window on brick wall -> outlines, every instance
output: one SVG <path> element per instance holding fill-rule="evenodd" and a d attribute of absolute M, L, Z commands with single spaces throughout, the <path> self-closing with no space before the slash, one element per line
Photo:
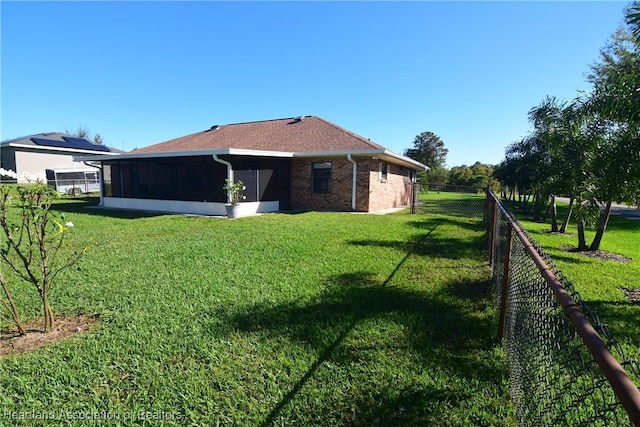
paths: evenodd
<path fill-rule="evenodd" d="M 379 166 L 379 178 L 381 182 L 386 182 L 388 177 L 388 164 L 384 163 L 380 163 Z"/>
<path fill-rule="evenodd" d="M 312 192 L 318 194 L 329 194 L 331 191 L 331 181 L 332 163 L 328 162 L 314 162 L 312 166 L 313 167 L 312 174 Z"/>

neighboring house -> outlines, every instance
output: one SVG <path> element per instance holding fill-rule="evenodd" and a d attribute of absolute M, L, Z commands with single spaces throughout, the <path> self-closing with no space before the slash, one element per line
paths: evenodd
<path fill-rule="evenodd" d="M 62 133 L 49 132 L 13 139 L 0 142 L 0 167 L 9 170 L 15 171 L 18 176 L 17 181 L 21 183 L 27 181 L 27 177 L 39 177 L 43 179 L 46 177 L 45 170 L 50 169 L 71 168 L 78 169 L 78 163 L 74 162 L 73 156 L 93 154 L 116 155 L 123 152 L 106 146 L 92 143 L 85 139 Z"/>
<path fill-rule="evenodd" d="M 285 210 L 311 210 L 371 212 L 410 204 L 417 171 L 425 171 L 428 167 L 414 160 L 398 154 L 323 119 L 315 116 L 299 117 L 215 126 L 203 131 L 136 150 L 114 158 L 103 156 L 90 156 L 77 159 L 101 163 L 103 180 L 102 203 L 103 207 L 212 215 L 225 215 L 227 195 L 223 189 L 225 179 L 240 180 L 245 186 L 241 206 L 244 214 Z"/>

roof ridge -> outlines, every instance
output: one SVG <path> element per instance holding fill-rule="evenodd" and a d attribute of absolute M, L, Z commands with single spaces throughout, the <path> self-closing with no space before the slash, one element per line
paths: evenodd
<path fill-rule="evenodd" d="M 386 148 L 381 145 L 371 141 L 371 140 L 364 137 L 351 131 L 336 124 L 319 116 L 314 116 L 324 122 L 336 128 L 337 129 L 347 133 L 355 137 L 373 148 Z"/>
<path fill-rule="evenodd" d="M 5 143 L 9 143 L 21 140 L 42 137 L 46 137 L 46 136 L 58 134 L 63 135 L 70 136 L 69 134 L 62 132 L 57 132 L 53 131 L 55 132 L 43 132 L 35 134 L 26 135 L 18 137 L 7 139 L 0 141 L 0 142 Z"/>
<path fill-rule="evenodd" d="M 132 151 L 136 154 L 175 152 L 193 152 L 220 149 L 240 149 L 266 151 L 279 151 L 312 153 L 331 152 L 356 152 L 361 153 L 370 152 L 390 154 L 396 154 L 382 145 L 321 117 L 316 115 L 297 116 L 293 117 L 275 118 L 262 120 L 238 122 L 226 125 L 221 124 L 186 135 L 173 138 Z"/>
<path fill-rule="evenodd" d="M 293 120 L 297 118 L 298 117 L 302 117 L 306 118 L 311 117 L 315 117 L 311 115 L 303 115 L 301 116 L 286 117 L 280 118 L 271 119 L 259 120 L 242 122 L 223 124 L 219 126 L 225 126 L 240 125 L 258 123 L 272 122 L 286 120 Z"/>

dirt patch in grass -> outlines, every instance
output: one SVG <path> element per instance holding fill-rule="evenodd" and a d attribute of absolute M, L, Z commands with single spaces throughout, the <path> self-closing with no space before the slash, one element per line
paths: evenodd
<path fill-rule="evenodd" d="M 640 305 L 640 289 L 633 289 L 621 288 L 625 296 L 629 301 L 631 303 Z"/>
<path fill-rule="evenodd" d="M 550 229 L 544 229 L 540 231 L 545 234 L 548 234 L 556 236 L 562 236 L 573 237 L 577 236 L 576 234 L 567 232 L 563 233 L 551 231 Z"/>
<path fill-rule="evenodd" d="M 617 254 L 601 250 L 596 250 L 594 251 L 587 251 L 581 252 L 586 256 L 597 259 L 617 262 L 620 263 L 624 263 L 631 262 L 632 259 L 619 254 Z"/>
<path fill-rule="evenodd" d="M 23 336 L 18 335 L 17 331 L 4 333 L 0 333 L 0 357 L 33 351 L 40 348 L 73 336 L 77 336 L 86 333 L 92 325 L 98 321 L 98 317 L 83 315 L 75 315 L 71 316 L 56 318 L 54 329 L 46 333 L 42 331 L 43 319 L 35 319 L 24 325 L 28 333 Z"/>
<path fill-rule="evenodd" d="M 576 247 L 570 246 L 563 246 L 558 249 L 569 252 L 581 254 L 588 257 L 601 260 L 618 262 L 619 263 L 625 263 L 630 262 L 633 260 L 623 255 L 613 253 L 602 250 L 595 250 L 579 251 Z"/>

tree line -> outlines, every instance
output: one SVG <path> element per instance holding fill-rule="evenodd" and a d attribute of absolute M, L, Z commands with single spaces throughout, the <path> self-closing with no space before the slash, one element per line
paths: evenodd
<path fill-rule="evenodd" d="M 429 185 L 442 185 L 461 186 L 479 188 L 485 188 L 490 187 L 497 191 L 499 187 L 499 183 L 493 176 L 494 166 L 477 162 L 470 166 L 466 165 L 456 166 L 446 169 L 445 163 L 448 150 L 440 137 L 431 131 L 427 131 L 420 134 L 415 137 L 413 143 L 413 148 L 404 150 L 404 155 L 416 160 L 430 167 L 429 173 L 419 173 L 419 180 L 425 189 Z"/>
<path fill-rule="evenodd" d="M 625 10 L 625 22 L 612 36 L 601 50 L 599 59 L 590 68 L 587 80 L 591 85 L 591 91 L 578 95 L 573 101 L 565 101 L 549 95 L 527 113 L 532 129 L 527 136 L 511 144 L 506 148 L 504 160 L 496 166 L 492 175 L 501 182 L 503 197 L 518 201 L 526 209 L 532 209 L 534 217 L 538 218 L 550 211 L 552 232 L 565 232 L 571 217 L 575 219 L 578 230 L 578 250 L 598 250 L 606 228 L 613 203 L 639 204 L 640 200 L 640 2 L 633 2 Z M 555 214 L 555 199 L 558 194 L 569 198 L 570 207 L 562 221 Z M 593 241 L 588 245 L 585 236 L 585 227 L 597 227 Z"/>
<path fill-rule="evenodd" d="M 598 250 L 607 226 L 613 203 L 640 205 L 640 2 L 634 1 L 624 11 L 625 23 L 614 33 L 601 50 L 597 62 L 591 66 L 586 80 L 592 85 L 589 92 L 580 94 L 571 101 L 560 100 L 554 96 L 547 96 L 527 113 L 533 129 L 527 136 L 511 144 L 506 148 L 504 160 L 496 166 L 479 163 L 445 168 L 445 161 L 448 151 L 439 137 L 432 132 L 423 132 L 415 137 L 412 148 L 403 153 L 431 167 L 428 173 L 420 175 L 423 184 L 443 184 L 490 188 L 501 192 L 503 198 L 517 201 L 525 211 L 531 210 L 535 220 L 550 215 L 552 232 L 564 233 L 571 219 L 576 220 L 578 232 L 578 250 Z M 557 218 L 556 199 L 559 195 L 569 197 L 569 208 L 564 218 Z M 587 227 L 596 227 L 596 233 L 591 243 L 587 244 L 585 233 Z"/>

